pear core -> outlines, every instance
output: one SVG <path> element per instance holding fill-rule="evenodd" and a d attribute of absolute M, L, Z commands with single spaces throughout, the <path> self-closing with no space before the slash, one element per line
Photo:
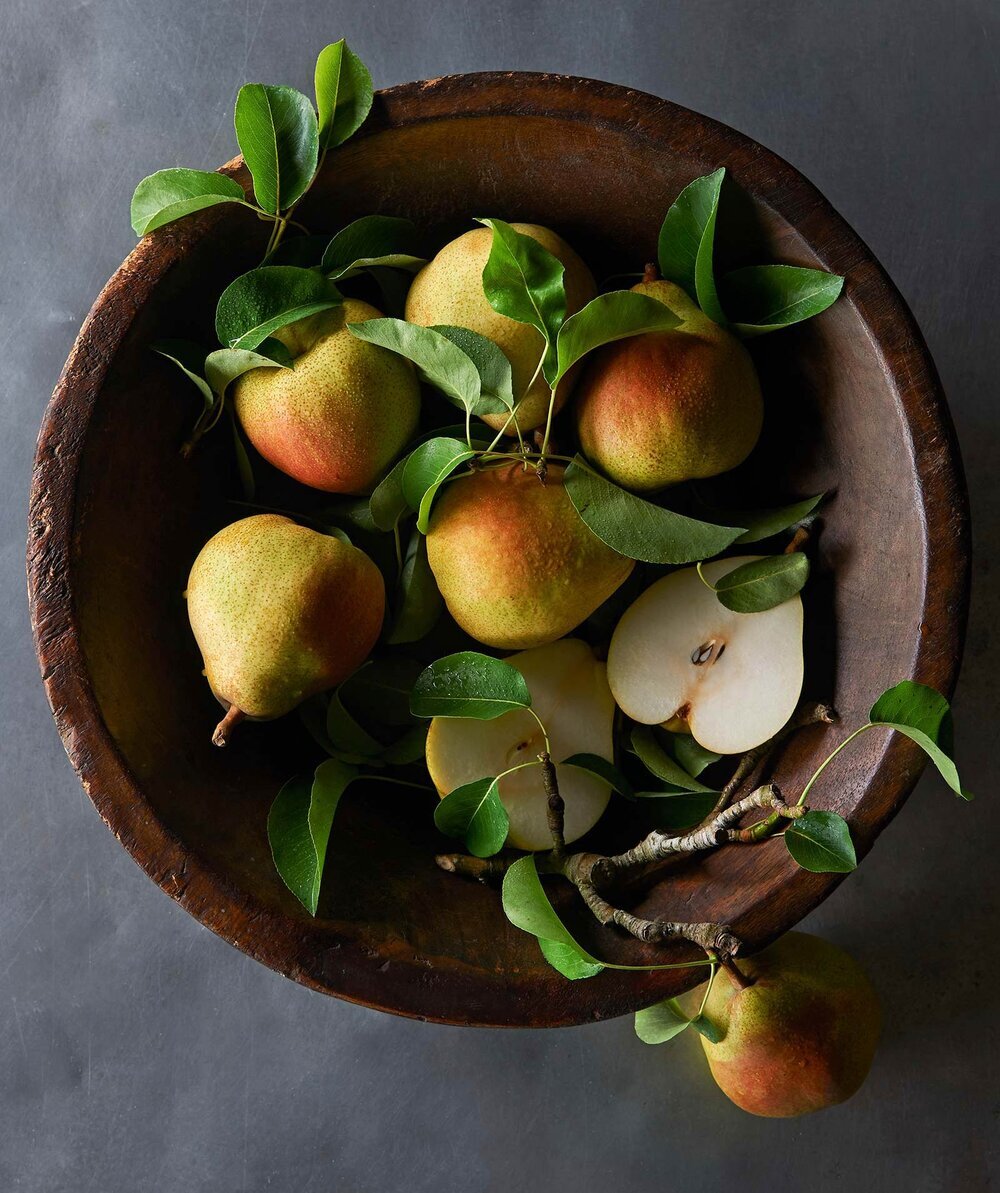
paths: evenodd
<path fill-rule="evenodd" d="M 565 838 L 568 843 L 580 837 L 596 824 L 609 802 L 610 786 L 582 769 L 560 765 L 557 761 L 585 751 L 612 760 L 614 703 L 607 682 L 604 665 L 596 660 L 588 644 L 576 639 L 566 639 L 514 655 L 506 660 L 523 674 L 532 698 L 532 707 L 547 729 L 561 793 L 565 804 Z M 431 778 L 442 797 L 461 785 L 501 773 L 524 762 L 534 762 L 544 747 L 541 729 L 530 711 L 516 710 L 489 722 L 434 717 L 427 738 L 426 759 Z M 552 846 L 547 819 L 547 802 L 539 766 L 530 766 L 503 777 L 498 792 L 511 820 L 507 844 L 520 849 L 539 850 Z"/>
<path fill-rule="evenodd" d="M 521 432 L 532 430 L 545 422 L 549 403 L 549 390 L 542 376 L 532 382 L 544 345 L 541 334 L 531 325 L 515 321 L 495 311 L 483 292 L 482 275 L 491 251 L 493 235 L 491 228 L 483 227 L 469 231 L 446 245 L 416 276 L 407 295 L 405 320 L 425 326 L 456 325 L 468 328 L 492 340 L 505 353 L 512 367 L 514 396 L 519 402 L 517 416 Z M 578 312 L 596 293 L 596 285 L 588 268 L 571 247 L 552 230 L 535 224 L 513 223 L 513 230 L 533 238 L 563 263 L 568 316 Z M 564 404 L 577 376 L 573 370 L 557 387 L 555 411 Z M 508 418 L 501 415 L 484 415 L 484 422 L 499 431 Z"/>
<path fill-rule="evenodd" d="M 765 613 L 739 614 L 726 609 L 692 567 L 668 575 L 643 592 L 622 616 L 613 634 L 608 655 L 608 679 L 617 703 L 630 718 L 644 724 L 685 725 L 703 747 L 719 754 L 741 753 L 769 739 L 788 721 L 797 706 L 803 682 L 802 603 L 798 595 Z M 701 569 L 710 583 L 757 556 L 717 559 Z"/>

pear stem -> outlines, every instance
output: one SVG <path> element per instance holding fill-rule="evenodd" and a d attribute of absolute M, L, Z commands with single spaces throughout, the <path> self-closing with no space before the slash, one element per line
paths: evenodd
<path fill-rule="evenodd" d="M 648 284 L 659 280 L 659 271 L 656 263 L 649 262 L 645 264 L 642 280 L 642 284 Z"/>
<path fill-rule="evenodd" d="M 754 984 L 755 980 L 742 972 L 731 957 L 720 956 L 719 963 L 726 972 L 730 979 L 737 988 L 741 990 L 749 988 Z"/>
<path fill-rule="evenodd" d="M 212 743 L 216 746 L 221 748 L 227 746 L 231 732 L 239 723 L 245 719 L 245 713 L 232 703 L 227 710 L 225 715 L 214 730 L 212 737 Z"/>

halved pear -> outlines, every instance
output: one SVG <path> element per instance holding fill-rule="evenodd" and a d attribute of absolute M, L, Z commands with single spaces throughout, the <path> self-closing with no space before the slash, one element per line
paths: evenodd
<path fill-rule="evenodd" d="M 532 700 L 532 708 L 548 730 L 552 758 L 557 764 L 575 753 L 592 753 L 612 761 L 614 702 L 607 681 L 605 664 L 597 661 L 589 645 L 577 639 L 565 639 L 512 655 L 506 660 L 524 675 Z M 516 710 L 491 721 L 435 717 L 431 723 L 426 746 L 426 761 L 431 778 L 442 797 L 463 784 L 499 774 L 524 762 L 533 762 L 544 747 L 540 727 L 530 711 Z M 527 850 L 541 850 L 552 845 L 547 822 L 547 802 L 538 765 L 510 773 L 499 782 L 499 794 L 510 819 L 508 845 Z M 611 796 L 608 784 L 579 768 L 556 765 L 559 788 L 565 804 L 565 839 L 569 843 L 586 833 L 601 817 Z"/>
<path fill-rule="evenodd" d="M 743 614 L 728 610 L 692 567 L 670 574 L 649 587 L 625 612 L 614 631 L 608 654 L 608 680 L 618 706 L 636 722 L 686 728 L 704 748 L 720 754 L 742 753 L 769 739 L 788 721 L 797 706 L 803 681 L 802 604 L 799 595 L 766 612 Z M 711 583 L 757 556 L 717 560 L 702 567 L 706 579 Z"/>

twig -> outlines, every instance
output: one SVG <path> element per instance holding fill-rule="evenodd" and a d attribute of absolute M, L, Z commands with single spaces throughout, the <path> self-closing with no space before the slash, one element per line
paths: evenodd
<path fill-rule="evenodd" d="M 565 853 L 564 824 L 565 804 L 559 791 L 556 771 L 548 751 L 544 751 L 537 756 L 541 767 L 543 785 L 547 799 L 547 822 L 553 845 L 551 852 L 554 860 L 562 861 Z"/>
<path fill-rule="evenodd" d="M 777 786 L 768 783 L 728 806 L 717 807 L 707 820 L 688 833 L 672 835 L 655 830 L 632 849 L 612 857 L 590 853 L 566 854 L 564 827 L 565 804 L 558 787 L 558 775 L 547 750 L 538 755 L 547 802 L 547 820 L 552 842 L 551 851 L 536 854 L 535 864 L 539 873 L 561 875 L 575 886 L 587 907 L 602 925 L 613 924 L 646 944 L 685 939 L 714 955 L 740 988 L 753 984 L 733 963 L 743 944 L 729 925 L 710 922 L 685 922 L 643 918 L 613 904 L 605 895 L 608 888 L 619 884 L 622 879 L 669 857 L 711 850 L 726 844 L 752 844 L 767 837 L 782 821 L 798 819 L 809 810 L 804 803 L 788 804 Z M 802 705 L 782 732 L 763 745 L 743 756 L 723 795 L 728 798 L 777 742 L 800 726 L 834 720 L 833 710 L 821 703 Z M 441 869 L 485 882 L 503 876 L 514 859 L 498 857 L 483 859 L 460 854 L 437 855 L 436 862 Z M 749 812 L 767 809 L 770 815 L 743 828 L 738 824 Z"/>
<path fill-rule="evenodd" d="M 833 724 L 838 717 L 833 707 L 817 702 L 803 702 L 781 730 L 765 742 L 745 753 L 741 758 L 732 776 L 721 791 L 719 799 L 706 821 L 711 821 L 717 814 L 728 806 L 735 793 L 777 746 L 797 730 L 818 723 Z"/>

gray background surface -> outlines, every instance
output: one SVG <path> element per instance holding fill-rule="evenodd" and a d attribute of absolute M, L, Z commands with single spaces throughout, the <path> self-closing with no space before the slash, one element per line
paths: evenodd
<path fill-rule="evenodd" d="M 1000 1184 L 1000 966 L 997 959 L 999 822 L 989 764 L 998 701 L 993 630 L 1000 608 L 991 557 L 998 544 L 997 456 L 1000 451 L 996 122 L 1000 12 L 991 0 L 631 2 L 420 0 L 375 3 L 316 0 L 4 0 L 0 6 L 0 452 L 0 725 L 0 1188 L 34 1191 L 258 1190 L 521 1190 L 812 1189 L 986 1190 Z M 979 802 L 959 809 L 938 778 L 928 776 L 862 868 L 808 923 L 857 954 L 873 975 L 887 1006 L 886 1034 L 870 1080 L 850 1104 L 802 1121 L 755 1120 L 731 1106 L 708 1079 L 695 1037 L 655 1050 L 638 1043 L 629 1019 L 571 1030 L 504 1033 L 419 1025 L 325 999 L 268 972 L 201 928 L 143 877 L 98 819 L 68 764 L 49 716 L 30 641 L 22 572 L 32 445 L 47 398 L 89 303 L 132 245 L 127 203 L 136 180 L 164 165 L 214 166 L 235 152 L 230 113 L 237 86 L 250 79 L 309 87 L 315 50 L 344 34 L 369 63 L 378 86 L 451 72 L 501 68 L 565 71 L 631 84 L 715 116 L 775 149 L 813 180 L 873 248 L 912 305 L 940 368 L 964 448 L 977 530 L 975 588 L 965 668 L 957 704 L 959 755 Z"/>

